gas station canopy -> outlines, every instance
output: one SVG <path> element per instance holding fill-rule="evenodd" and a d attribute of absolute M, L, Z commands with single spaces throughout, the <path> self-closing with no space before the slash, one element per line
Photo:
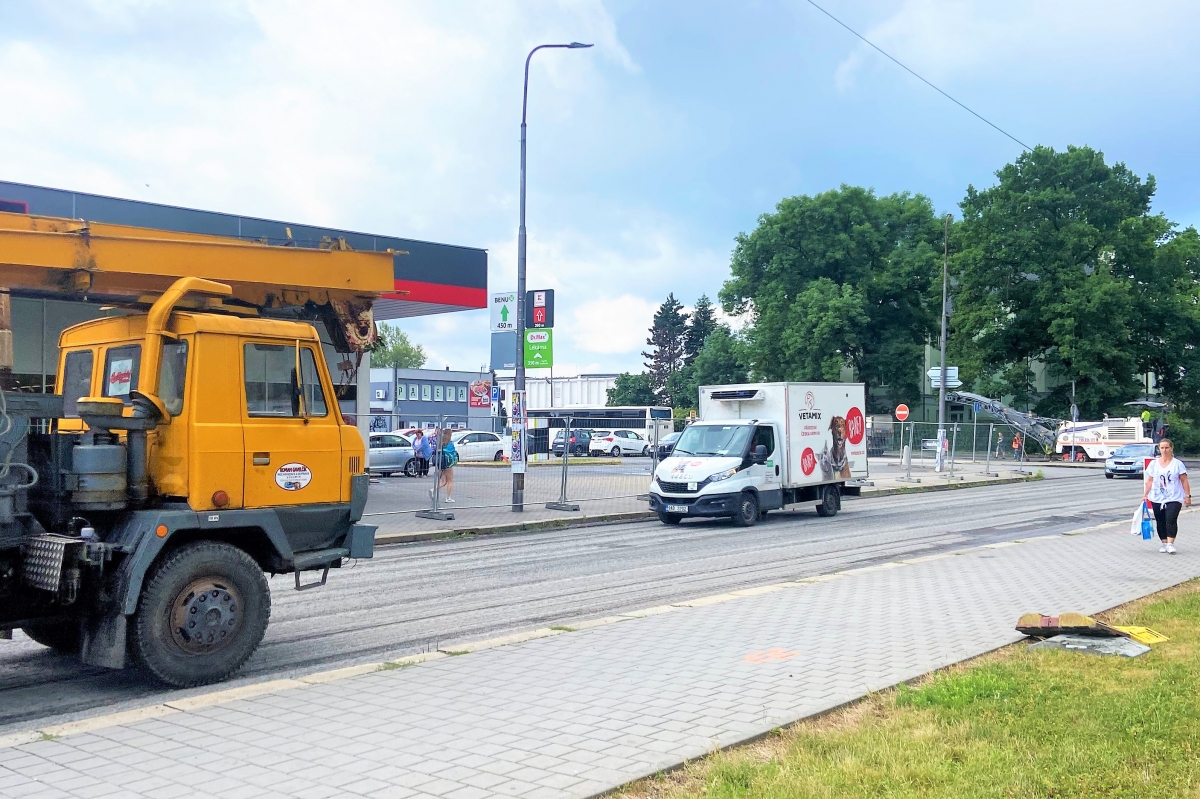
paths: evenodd
<path fill-rule="evenodd" d="M 125 302 L 164 290 L 177 276 L 193 275 L 230 283 L 235 289 L 234 299 L 261 307 L 279 307 L 314 303 L 372 301 L 375 319 L 391 319 L 486 307 L 487 254 L 485 250 L 182 208 L 0 181 L 0 264 L 6 285 L 17 295 Z"/>

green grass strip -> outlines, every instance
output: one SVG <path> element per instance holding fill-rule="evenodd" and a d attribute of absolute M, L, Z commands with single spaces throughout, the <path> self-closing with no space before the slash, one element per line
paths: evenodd
<path fill-rule="evenodd" d="M 632 784 L 616 794 L 631 799 L 770 799 L 884 797 L 959 798 L 964 797 L 1127 797 L 1131 799 L 1200 797 L 1200 582 L 1195 581 L 1105 615 L 1113 623 L 1146 625 L 1171 637 L 1144 656 L 1132 659 L 1065 652 L 1029 652 L 1024 642 L 929 677 L 916 686 L 881 692 L 829 716 L 796 724 L 746 746 L 720 752 L 677 771 Z"/>

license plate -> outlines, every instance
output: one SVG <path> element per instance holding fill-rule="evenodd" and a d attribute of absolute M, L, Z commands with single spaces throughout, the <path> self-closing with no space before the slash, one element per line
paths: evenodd
<path fill-rule="evenodd" d="M 1131 466 L 1116 466 L 1115 469 L 1119 471 L 1131 471 L 1135 468 Z"/>
<path fill-rule="evenodd" d="M 673 513 L 687 513 L 689 506 L 685 505 L 675 505 L 667 504 L 666 507 L 666 512 Z"/>

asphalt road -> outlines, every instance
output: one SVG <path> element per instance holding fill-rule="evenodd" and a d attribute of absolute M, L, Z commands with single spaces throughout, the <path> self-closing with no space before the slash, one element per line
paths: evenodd
<path fill-rule="evenodd" d="M 331 573 L 325 589 L 296 593 L 288 576 L 273 578 L 273 619 L 264 642 L 233 685 L 383 659 L 540 626 L 559 624 L 757 585 L 804 577 L 920 554 L 1070 530 L 1128 517 L 1141 494 L 1138 481 L 1108 481 L 1095 470 L 1080 470 L 1063 477 L 1032 483 L 851 500 L 835 519 L 818 519 L 810 508 L 774 514 L 756 527 L 740 530 L 723 521 L 690 521 L 674 528 L 647 522 L 509 534 L 380 547 L 374 558 Z M 162 689 L 134 671 L 115 672 L 83 666 L 17 635 L 16 640 L 0 643 L 0 732 L 24 729 L 196 693 Z"/>

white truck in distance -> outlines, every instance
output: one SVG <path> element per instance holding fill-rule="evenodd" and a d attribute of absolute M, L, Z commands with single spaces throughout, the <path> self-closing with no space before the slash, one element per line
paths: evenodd
<path fill-rule="evenodd" d="M 650 507 L 665 524 L 676 524 L 686 517 L 730 517 L 740 526 L 753 525 L 768 511 L 814 500 L 820 516 L 834 516 L 840 508 L 842 494 L 859 494 L 859 487 L 845 485 L 848 480 L 867 476 L 864 385 L 844 383 L 777 383 L 706 386 L 699 389 L 699 420 L 683 431 L 671 456 L 658 464 L 649 493 Z"/>

